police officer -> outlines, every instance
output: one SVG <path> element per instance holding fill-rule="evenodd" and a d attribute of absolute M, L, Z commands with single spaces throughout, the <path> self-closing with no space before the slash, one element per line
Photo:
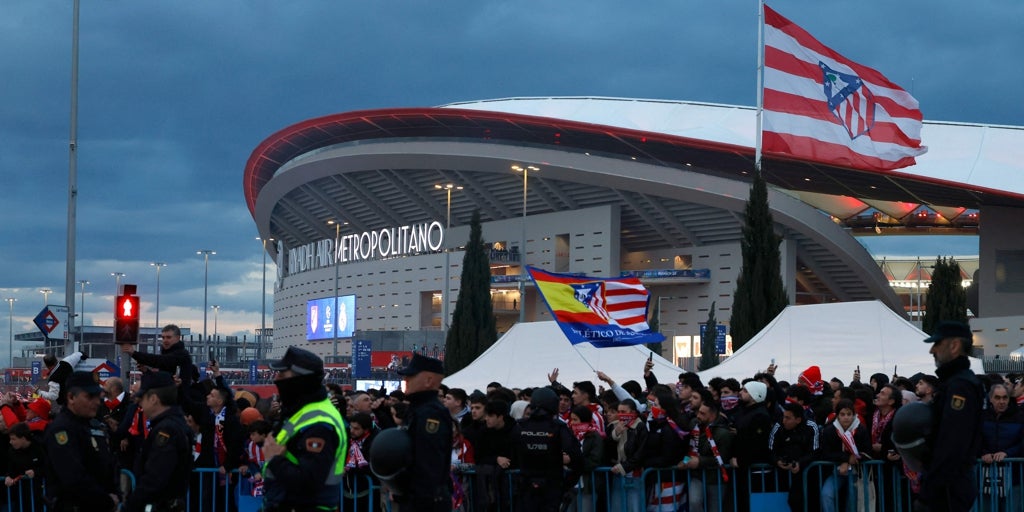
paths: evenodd
<path fill-rule="evenodd" d="M 128 512 L 143 512 L 149 504 L 152 512 L 184 512 L 186 508 L 186 499 L 189 488 L 189 479 L 193 466 L 192 452 L 193 435 L 178 404 L 178 389 L 171 374 L 164 372 L 148 372 L 143 375 L 138 393 L 139 405 L 151 425 L 134 470 L 137 480 L 136 488 L 126 500 Z"/>
<path fill-rule="evenodd" d="M 438 397 L 438 391 L 445 374 L 442 361 L 416 353 L 412 358 L 409 365 L 396 373 L 404 377 L 406 385 L 406 398 L 410 405 L 405 421 L 413 448 L 413 460 L 410 470 L 401 476 L 398 485 L 405 492 L 394 497 L 400 512 L 448 512 L 452 510 L 450 473 L 452 437 L 452 417 Z"/>
<path fill-rule="evenodd" d="M 293 346 L 289 348 L 282 359 L 270 364 L 270 368 L 279 372 L 275 380 L 281 400 L 281 417 L 285 419 L 275 435 L 267 437 L 263 449 L 266 462 L 263 472 L 265 512 L 295 512 L 336 511 L 339 507 L 342 480 L 348 445 L 347 431 L 341 415 L 329 399 L 323 385 L 324 371 L 323 361 L 313 353 Z"/>
<path fill-rule="evenodd" d="M 977 485 L 974 466 L 980 447 L 984 392 L 980 381 L 970 369 L 968 355 L 972 345 L 972 332 L 966 324 L 958 322 L 940 322 L 932 335 L 923 341 L 932 344 L 930 351 L 936 362 L 939 386 L 932 404 L 933 427 L 928 445 L 932 448 L 930 460 L 926 462 L 918 504 L 919 510 L 942 511 L 966 511 L 971 509 L 977 496 Z"/>
<path fill-rule="evenodd" d="M 554 512 L 559 510 L 567 478 L 563 473 L 563 465 L 570 469 L 570 479 L 577 479 L 583 467 L 583 457 L 580 445 L 565 423 L 559 420 L 555 414 L 559 404 L 558 396 L 549 386 L 534 390 L 530 401 L 531 415 L 520 422 L 516 437 L 517 457 L 521 472 L 519 498 L 516 509 L 523 512 L 532 511 L 543 511 Z"/>
<path fill-rule="evenodd" d="M 54 503 L 52 510 L 66 512 L 113 511 L 119 503 L 117 472 L 115 461 L 109 450 L 109 443 L 104 426 L 96 417 L 100 404 L 101 388 L 91 372 L 75 371 L 68 377 L 61 391 L 67 404 L 47 428 L 44 437 L 47 454 L 47 474 L 46 491 L 48 499 Z"/>

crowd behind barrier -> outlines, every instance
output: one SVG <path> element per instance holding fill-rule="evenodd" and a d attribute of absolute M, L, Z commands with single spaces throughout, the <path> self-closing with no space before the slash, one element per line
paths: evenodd
<path fill-rule="evenodd" d="M 790 511 L 785 499 L 791 488 L 802 495 L 805 505 L 817 496 L 822 481 L 837 473 L 834 463 L 815 462 L 797 477 L 779 472 L 766 465 L 751 466 L 748 470 L 747 486 L 738 489 L 735 468 L 729 468 L 727 480 L 720 474 L 706 481 L 701 472 L 666 468 L 649 468 L 637 477 L 613 474 L 610 467 L 600 467 L 584 478 L 589 481 L 566 488 L 559 510 L 566 512 L 674 512 L 679 511 L 738 512 L 738 497 L 743 494 L 751 496 L 750 509 L 759 512 Z M 835 495 L 832 505 L 836 510 L 886 512 L 912 512 L 907 480 L 897 473 L 885 474 L 882 461 L 866 461 L 860 471 L 845 476 L 847 492 Z M 1024 458 L 1014 458 L 995 464 L 978 463 L 976 467 L 979 499 L 972 510 L 979 512 L 1016 511 L 1024 509 Z M 189 495 L 187 512 L 213 512 L 217 510 L 236 510 L 240 512 L 259 512 L 263 502 L 254 493 L 253 481 L 232 471 L 237 480 L 230 496 L 216 491 L 217 468 L 196 468 L 194 472 L 204 483 L 198 492 Z M 503 492 L 483 501 L 483 511 L 478 504 L 475 469 L 471 466 L 453 469 L 453 478 L 464 497 L 452 509 L 459 512 L 516 511 L 520 483 L 518 470 L 503 471 L 500 476 L 504 481 Z M 338 503 L 341 512 L 358 512 L 391 511 L 391 504 L 385 490 L 368 475 L 348 475 Z M 27 512 L 51 510 L 31 492 L 32 479 L 22 478 L 7 488 L 0 509 L 5 512 Z M 889 487 L 895 491 L 895 501 L 889 505 L 879 498 Z M 129 488 L 134 488 L 134 474 L 124 469 L 123 474 L 129 478 Z M 806 506 L 797 512 L 822 510 L 814 506 Z"/>

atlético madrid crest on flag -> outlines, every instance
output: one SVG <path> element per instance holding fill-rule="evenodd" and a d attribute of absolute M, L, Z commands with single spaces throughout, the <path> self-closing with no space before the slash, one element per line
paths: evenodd
<path fill-rule="evenodd" d="M 839 123 L 845 128 L 852 140 L 869 132 L 874 127 L 876 104 L 874 96 L 858 76 L 833 70 L 826 63 L 818 61 L 822 71 L 823 81 L 823 91 L 829 108 Z"/>

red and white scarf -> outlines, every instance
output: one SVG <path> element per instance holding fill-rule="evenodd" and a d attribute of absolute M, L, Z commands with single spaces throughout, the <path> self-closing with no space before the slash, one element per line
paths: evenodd
<path fill-rule="evenodd" d="M 597 432 L 597 428 L 594 422 L 585 423 L 579 422 L 581 423 L 574 423 L 570 424 L 570 428 L 578 441 L 582 443 L 586 435 L 591 432 Z"/>
<path fill-rule="evenodd" d="M 842 443 L 844 452 L 849 453 L 855 456 L 859 459 L 861 456 L 855 442 L 854 435 L 860 424 L 859 419 L 855 416 L 849 429 L 844 430 L 837 419 L 833 424 Z"/>
<path fill-rule="evenodd" d="M 681 440 L 686 440 L 689 434 L 683 431 L 673 419 L 667 416 L 665 410 L 653 405 L 650 410 L 652 420 L 665 419 L 668 424 Z"/>
<path fill-rule="evenodd" d="M 365 458 L 362 452 L 362 446 L 364 442 L 369 436 L 368 432 L 360 438 L 351 440 L 349 447 L 345 468 L 348 470 L 368 467 L 368 462 Z"/>
<path fill-rule="evenodd" d="M 265 457 L 263 451 L 263 446 L 255 442 L 250 440 L 247 445 L 246 450 L 249 462 L 257 465 L 262 471 L 262 467 L 265 461 Z"/>
<path fill-rule="evenodd" d="M 882 444 L 882 433 L 894 416 L 895 409 L 892 409 L 885 417 L 881 417 L 880 411 L 876 410 L 873 415 L 871 436 L 872 440 L 872 444 Z"/>
<path fill-rule="evenodd" d="M 606 437 L 605 429 L 605 425 L 602 406 L 593 403 L 588 405 L 588 407 L 591 411 L 593 420 L 592 420 L 596 430 L 602 438 Z"/>
<path fill-rule="evenodd" d="M 724 466 L 725 464 L 715 441 L 709 424 L 704 429 L 703 433 L 708 442 L 711 451 L 720 469 L 723 482 L 729 482 L 728 473 Z M 699 425 L 696 423 L 690 434 L 690 451 L 689 456 L 692 458 L 699 457 L 699 441 L 701 433 Z"/>

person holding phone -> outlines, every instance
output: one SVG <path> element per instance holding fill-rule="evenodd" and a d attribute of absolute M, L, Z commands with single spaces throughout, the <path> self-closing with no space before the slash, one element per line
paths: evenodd
<path fill-rule="evenodd" d="M 121 348 L 123 353 L 127 354 L 140 365 L 152 368 L 172 374 L 177 374 L 181 379 L 183 385 L 187 387 L 198 380 L 198 373 L 194 365 L 190 354 L 181 339 L 181 332 L 179 326 L 172 324 L 168 324 L 161 331 L 161 347 L 160 354 L 144 353 L 136 351 L 136 345 L 131 343 L 122 343 Z"/>

